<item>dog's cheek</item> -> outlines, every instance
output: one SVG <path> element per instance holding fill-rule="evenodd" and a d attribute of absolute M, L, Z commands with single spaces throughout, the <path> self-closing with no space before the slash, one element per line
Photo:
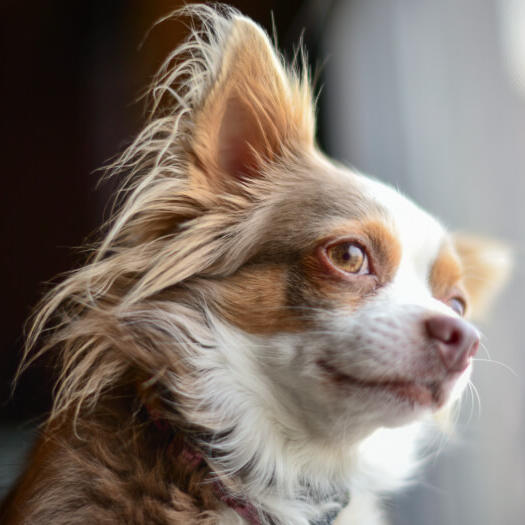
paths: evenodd
<path fill-rule="evenodd" d="M 305 329 L 305 323 L 300 314 L 300 309 L 288 308 L 288 268 L 284 265 L 268 265 L 256 265 L 242 269 L 234 275 L 226 279 L 208 285 L 208 295 L 212 297 L 214 307 L 223 319 L 247 333 L 257 335 L 270 335 L 280 333 L 295 333 Z"/>

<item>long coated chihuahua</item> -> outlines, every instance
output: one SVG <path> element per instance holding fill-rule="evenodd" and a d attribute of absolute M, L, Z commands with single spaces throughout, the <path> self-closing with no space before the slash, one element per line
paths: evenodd
<path fill-rule="evenodd" d="M 303 66 L 286 67 L 261 28 L 231 8 L 203 6 L 185 8 L 196 22 L 188 40 L 171 55 L 154 82 L 149 123 L 113 167 L 114 173 L 127 175 L 122 198 L 107 233 L 87 264 L 73 273 L 43 300 L 29 335 L 23 368 L 43 353 L 54 353 L 58 374 L 54 406 L 33 451 L 26 470 L 4 504 L 2 524 L 302 525 L 328 523 L 370 525 L 384 523 L 377 496 L 400 487 L 412 472 L 423 428 L 452 406 L 468 382 L 472 359 L 479 346 L 479 332 L 463 318 L 484 306 L 501 283 L 507 267 L 505 252 L 498 244 L 448 234 L 437 220 L 392 188 L 330 161 L 316 148 L 314 110 L 308 76 Z"/>

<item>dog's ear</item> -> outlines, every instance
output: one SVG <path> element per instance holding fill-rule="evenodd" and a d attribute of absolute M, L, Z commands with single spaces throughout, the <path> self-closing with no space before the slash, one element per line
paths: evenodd
<path fill-rule="evenodd" d="M 494 240 L 462 233 L 454 233 L 451 238 L 462 267 L 463 283 L 469 298 L 468 317 L 479 320 L 488 310 L 492 301 L 508 279 L 512 266 L 512 256 L 511 249 L 503 243 Z M 457 407 L 457 403 L 448 403 L 444 407 L 434 414 L 434 420 L 445 434 L 453 434 Z"/>
<path fill-rule="evenodd" d="M 481 318 L 486 312 L 492 301 L 508 279 L 512 266 L 512 257 L 510 248 L 499 242 L 490 239 L 464 234 L 453 234 L 453 242 L 462 264 L 463 270 L 463 281 L 469 297 L 470 309 L 470 317 Z"/>
<path fill-rule="evenodd" d="M 302 79 L 294 72 L 286 70 L 266 35 L 254 22 L 237 15 L 231 21 L 229 32 L 224 41 L 218 72 L 200 108 L 193 117 L 194 121 L 191 148 L 194 169 L 191 177 L 198 178 L 197 183 L 206 185 L 215 191 L 229 189 L 250 178 L 264 176 L 265 165 L 294 150 L 299 146 L 304 149 L 314 145 L 314 122 L 311 95 L 306 75 Z"/>

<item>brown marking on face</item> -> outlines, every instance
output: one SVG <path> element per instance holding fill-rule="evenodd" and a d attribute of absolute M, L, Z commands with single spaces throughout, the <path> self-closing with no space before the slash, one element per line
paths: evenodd
<path fill-rule="evenodd" d="M 294 332 L 304 328 L 300 314 L 290 307 L 288 299 L 288 288 L 287 269 L 286 265 L 254 264 L 245 267 L 232 276 L 214 283 L 212 289 L 216 307 L 221 315 L 230 323 L 249 333 L 256 334 L 268 334 L 282 332 Z"/>
<path fill-rule="evenodd" d="M 431 269 L 429 280 L 433 296 L 441 300 L 446 300 L 455 295 L 464 296 L 462 279 L 463 277 L 463 269 L 461 261 L 454 247 L 449 242 L 445 242 L 442 246 L 434 263 Z"/>
<path fill-rule="evenodd" d="M 393 278 L 401 258 L 401 247 L 394 233 L 387 224 L 378 219 L 365 222 L 354 220 L 337 227 L 313 244 L 306 250 L 296 256 L 295 263 L 290 263 L 287 278 L 288 305 L 295 310 L 297 319 L 299 311 L 306 319 L 311 308 L 342 309 L 356 310 L 378 287 L 387 283 Z M 364 249 L 367 255 L 370 273 L 358 275 L 346 274 L 331 267 L 326 254 L 326 247 L 341 241 L 355 242 Z"/>
<path fill-rule="evenodd" d="M 373 220 L 364 224 L 363 231 L 369 240 L 369 245 L 372 267 L 378 277 L 381 284 L 386 284 L 392 280 L 399 265 L 401 259 L 402 251 L 401 245 L 395 233 L 385 222 L 378 220 Z"/>
<path fill-rule="evenodd" d="M 463 279 L 465 288 L 468 293 L 471 310 L 470 314 L 474 317 L 480 317 L 485 314 L 494 298 L 509 277 L 512 264 L 512 259 L 509 247 L 496 240 L 464 234 L 453 234 L 452 242 L 460 260 L 464 271 Z"/>
<path fill-rule="evenodd" d="M 354 310 L 380 286 L 390 281 L 396 272 L 401 256 L 401 247 L 394 233 L 386 223 L 375 219 L 364 222 L 352 221 L 336 229 L 306 250 L 300 250 L 295 254 L 289 253 L 277 263 L 265 260 L 247 265 L 231 276 L 212 283 L 206 281 L 207 292 L 212 292 L 215 308 L 227 321 L 249 333 L 266 334 L 304 330 L 309 322 L 309 314 L 312 308 L 348 308 Z M 344 240 L 352 239 L 363 247 L 369 260 L 370 275 L 338 275 L 328 267 L 325 259 L 320 252 L 329 244 L 339 239 Z"/>

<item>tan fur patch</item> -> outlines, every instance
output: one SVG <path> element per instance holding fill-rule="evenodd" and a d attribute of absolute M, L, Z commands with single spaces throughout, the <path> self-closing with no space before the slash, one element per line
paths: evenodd
<path fill-rule="evenodd" d="M 376 221 L 372 220 L 364 224 L 363 228 L 363 232 L 370 241 L 370 245 L 373 253 L 374 260 L 372 261 L 373 269 L 378 276 L 382 284 L 390 281 L 393 277 L 400 263 L 402 252 L 401 245 L 396 235 L 388 225 L 381 221 Z"/>
<path fill-rule="evenodd" d="M 281 332 L 293 332 L 301 328 L 300 315 L 288 306 L 287 291 L 288 286 L 286 266 L 282 265 L 260 265 L 247 266 L 228 279 L 214 284 L 212 289 L 216 300 L 216 308 L 227 321 L 249 333 L 256 334 L 265 334 Z"/>
<path fill-rule="evenodd" d="M 439 299 L 446 299 L 454 287 L 462 288 L 461 280 L 463 275 L 462 263 L 453 247 L 450 243 L 445 243 L 441 248 L 439 253 L 431 269 L 430 276 L 430 284 L 433 295 Z"/>
<path fill-rule="evenodd" d="M 467 235 L 455 234 L 452 239 L 464 269 L 464 283 L 472 305 L 472 315 L 478 318 L 485 313 L 494 297 L 508 279 L 512 265 L 512 258 L 509 248 L 501 243 L 494 240 Z"/>

